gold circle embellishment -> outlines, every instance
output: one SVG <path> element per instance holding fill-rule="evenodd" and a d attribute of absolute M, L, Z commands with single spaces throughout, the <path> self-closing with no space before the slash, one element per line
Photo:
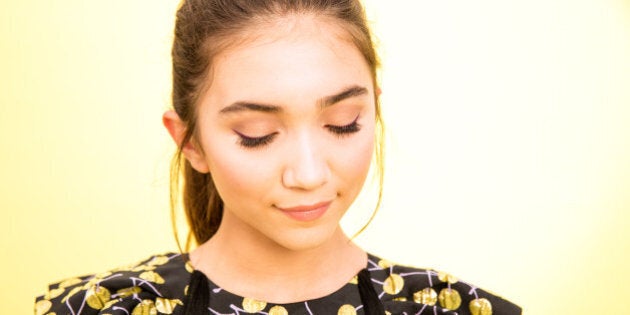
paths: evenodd
<path fill-rule="evenodd" d="M 157 310 L 155 306 L 155 303 L 151 300 L 145 299 L 139 304 L 134 308 L 131 314 L 134 315 L 157 315 Z"/>
<path fill-rule="evenodd" d="M 46 313 L 52 307 L 52 303 L 50 301 L 46 300 L 40 300 L 35 303 L 35 315 L 42 315 Z"/>
<path fill-rule="evenodd" d="M 395 266 L 393 265 L 395 264 L 390 261 L 383 259 L 381 259 L 378 263 L 379 267 L 383 268 L 384 269 L 391 268 L 389 267 Z"/>
<path fill-rule="evenodd" d="M 454 276 L 450 274 L 443 272 L 438 272 L 438 279 L 443 282 L 447 282 L 451 284 L 454 284 L 458 282 L 458 279 Z"/>
<path fill-rule="evenodd" d="M 354 307 L 355 306 L 353 306 L 349 304 L 342 305 L 339 309 L 337 314 L 340 315 L 356 315 L 357 313 Z"/>
<path fill-rule="evenodd" d="M 111 273 L 113 272 L 109 272 L 109 271 L 107 272 L 103 272 L 96 275 L 95 274 L 95 278 L 100 280 L 105 278 L 113 274 Z"/>
<path fill-rule="evenodd" d="M 487 299 L 483 298 L 479 298 L 470 302 L 469 307 L 470 311 L 472 315 L 492 315 L 492 308 L 491 304 Z"/>
<path fill-rule="evenodd" d="M 147 271 L 151 271 L 156 269 L 156 267 L 152 265 L 144 264 L 140 265 L 139 265 L 131 269 L 131 271 L 136 272 Z"/>
<path fill-rule="evenodd" d="M 124 288 L 119 290 L 116 292 L 119 298 L 124 298 L 132 296 L 141 292 L 142 292 L 142 289 L 141 288 L 137 286 L 133 286 L 133 287 Z"/>
<path fill-rule="evenodd" d="M 253 313 L 259 312 L 263 310 L 266 306 L 266 302 L 253 299 L 249 298 L 244 298 L 242 304 L 243 308 L 246 312 Z"/>
<path fill-rule="evenodd" d="M 141 273 L 138 278 L 159 284 L 164 284 L 165 282 L 165 280 L 157 273 L 153 271 L 148 271 Z"/>
<path fill-rule="evenodd" d="M 171 299 L 173 300 L 162 298 L 156 298 L 155 305 L 156 309 L 161 313 L 166 314 L 172 314 L 177 305 L 183 305 L 183 303 L 178 299 Z"/>
<path fill-rule="evenodd" d="M 190 273 L 193 273 L 194 269 L 194 268 L 191 262 L 189 261 L 187 261 L 185 265 L 185 269 Z"/>
<path fill-rule="evenodd" d="M 71 278 L 65 280 L 59 284 L 59 288 L 67 288 L 71 286 L 75 285 L 82 282 L 82 280 L 78 278 Z"/>
<path fill-rule="evenodd" d="M 113 299 L 104 304 L 104 308 L 103 306 L 102 310 L 105 310 L 111 307 L 121 301 L 121 299 Z M 101 314 L 104 315 L 106 314 Z"/>
<path fill-rule="evenodd" d="M 87 290 L 86 297 L 87 303 L 91 308 L 99 310 L 103 308 L 110 299 L 111 295 L 110 291 L 106 288 L 101 286 L 94 286 Z"/>
<path fill-rule="evenodd" d="M 156 256 L 148 262 L 148 266 L 149 265 L 153 266 L 166 264 L 169 260 L 169 258 L 165 256 Z"/>
<path fill-rule="evenodd" d="M 358 285 L 358 276 L 355 275 L 349 282 L 351 284 Z"/>
<path fill-rule="evenodd" d="M 393 295 L 397 294 L 403 289 L 404 285 L 404 281 L 402 277 L 400 275 L 396 274 L 391 274 L 385 281 L 383 284 L 383 290 L 388 294 Z"/>
<path fill-rule="evenodd" d="M 56 288 L 58 289 L 53 289 L 48 291 L 44 297 L 46 299 L 53 299 L 58 297 L 62 294 L 64 293 L 65 289 L 63 288 Z"/>
<path fill-rule="evenodd" d="M 459 292 L 453 289 L 447 288 L 443 288 L 438 297 L 439 302 L 442 307 L 450 310 L 454 310 L 458 309 L 462 301 Z"/>
<path fill-rule="evenodd" d="M 278 305 L 276 305 L 269 310 L 269 315 L 288 315 L 288 311 L 283 307 Z"/>
<path fill-rule="evenodd" d="M 434 306 L 437 302 L 438 298 L 438 294 L 437 293 L 433 288 L 428 287 L 424 289 L 416 292 L 413 296 L 414 302 L 431 306 Z"/>

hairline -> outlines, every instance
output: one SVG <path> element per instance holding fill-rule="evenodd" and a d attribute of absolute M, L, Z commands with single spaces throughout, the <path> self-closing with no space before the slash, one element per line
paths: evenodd
<path fill-rule="evenodd" d="M 206 94 L 211 87 L 214 76 L 214 65 L 218 57 L 242 46 L 260 41 L 270 41 L 279 40 L 286 32 L 279 35 L 274 35 L 273 39 L 263 38 L 265 32 L 274 27 L 289 19 L 295 20 L 299 16 L 307 16 L 312 19 L 314 23 L 324 25 L 334 32 L 337 38 L 350 44 L 358 50 L 369 68 L 373 87 L 375 92 L 377 85 L 376 70 L 378 64 L 371 66 L 358 45 L 356 43 L 353 34 L 357 27 L 351 23 L 326 13 L 326 11 L 320 12 L 311 11 L 307 9 L 303 11 L 294 11 L 263 14 L 254 17 L 245 25 L 231 31 L 225 31 L 224 33 L 206 37 L 202 42 L 199 52 L 204 52 L 209 55 L 206 68 L 203 74 L 198 78 L 199 82 L 198 88 L 192 104 L 193 108 L 193 120 L 192 124 L 196 127 L 196 123 L 201 100 Z M 190 140 L 195 141 L 199 139 L 198 128 L 194 128 Z M 337 27 L 329 27 L 334 24 Z M 212 39 L 214 43 L 209 40 Z"/>

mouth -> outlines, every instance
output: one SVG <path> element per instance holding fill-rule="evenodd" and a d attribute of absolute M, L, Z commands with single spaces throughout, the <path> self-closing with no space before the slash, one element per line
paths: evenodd
<path fill-rule="evenodd" d="M 303 205 L 292 207 L 287 207 L 285 208 L 276 206 L 276 208 L 291 218 L 298 221 L 312 221 L 317 219 L 324 215 L 324 214 L 328 209 L 332 202 L 333 201 L 327 201 L 309 205 Z"/>

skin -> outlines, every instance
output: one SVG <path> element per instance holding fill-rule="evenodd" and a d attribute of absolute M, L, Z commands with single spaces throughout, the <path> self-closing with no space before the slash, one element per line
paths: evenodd
<path fill-rule="evenodd" d="M 341 27 L 323 18 L 302 15 L 285 17 L 253 31 L 249 39 L 227 49 L 214 58 L 207 88 L 198 105 L 198 130 L 194 141 L 184 146 L 183 153 L 197 171 L 211 174 L 225 206 L 222 222 L 216 235 L 189 254 L 193 265 L 224 289 L 239 295 L 276 303 L 287 303 L 317 298 L 330 294 L 344 285 L 367 264 L 366 253 L 351 242 L 340 228 L 339 221 L 359 193 L 367 175 L 374 147 L 375 109 L 375 91 L 368 65 Z M 176 143 L 180 143 L 186 127 L 174 111 L 167 111 L 162 120 Z M 318 216 L 306 215 L 306 219 L 297 219 L 287 213 L 297 207 L 311 208 L 317 203 L 326 209 Z"/>

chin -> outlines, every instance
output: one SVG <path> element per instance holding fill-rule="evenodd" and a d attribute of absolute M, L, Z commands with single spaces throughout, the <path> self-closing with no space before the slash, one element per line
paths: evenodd
<path fill-rule="evenodd" d="M 304 251 L 316 249 L 329 244 L 335 240 L 336 232 L 339 227 L 335 226 L 334 228 L 326 228 L 320 227 L 306 231 L 302 229 L 297 229 L 283 235 L 277 235 L 276 243 L 290 251 Z"/>

